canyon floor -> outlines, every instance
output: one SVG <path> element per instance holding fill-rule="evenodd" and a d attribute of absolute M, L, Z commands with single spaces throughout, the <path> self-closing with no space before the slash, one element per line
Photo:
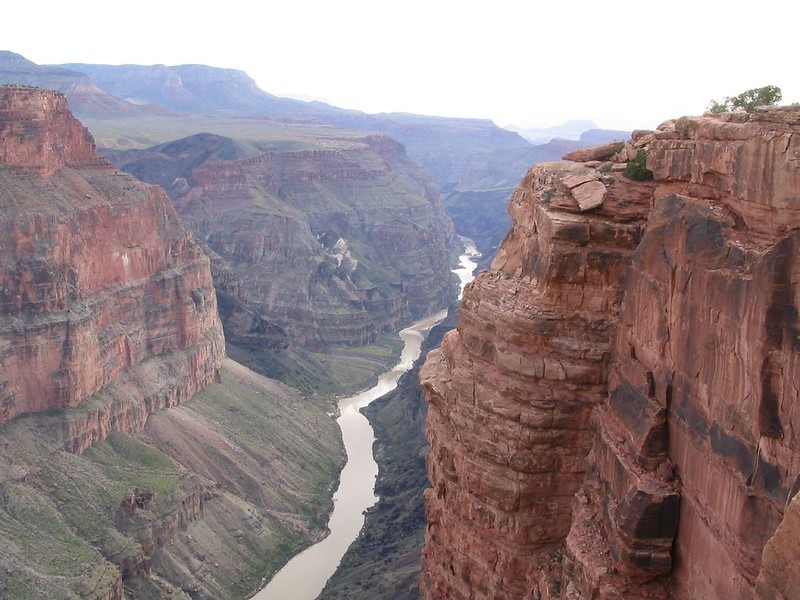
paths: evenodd
<path fill-rule="evenodd" d="M 374 452 L 380 469 L 375 492 L 381 499 L 367 514 L 363 530 L 343 558 L 339 568 L 321 594 L 320 600 L 390 598 L 412 600 L 420 597 L 417 583 L 426 524 L 422 495 L 423 490 L 429 486 L 425 462 L 428 447 L 424 429 L 427 407 L 419 383 L 419 370 L 429 350 L 439 345 L 445 333 L 454 327 L 457 321 L 457 307 L 451 306 L 446 319 L 433 328 L 424 341 L 421 355 L 412 369 L 402 376 L 396 389 L 368 406 L 364 411 L 375 431 L 376 440 Z"/>
<path fill-rule="evenodd" d="M 3 443 L 0 447 L 0 535 L 5 543 L 0 555 L 5 574 L 0 580 L 0 598 L 102 597 L 115 583 L 113 563 L 122 567 L 127 596 L 189 598 L 180 588 L 199 598 L 246 598 L 260 586 L 260 582 L 304 546 L 322 537 L 331 505 L 331 492 L 344 459 L 338 430 L 332 417 L 336 399 L 327 395 L 300 395 L 297 391 L 227 359 L 219 382 L 209 386 L 184 405 L 152 414 L 143 432 L 134 436 L 116 432 L 78 456 L 53 446 L 51 432 L 60 426 L 63 410 L 22 417 L 0 426 Z M 343 395 L 366 386 L 396 358 L 399 343 L 385 343 L 319 357 L 342 379 L 321 386 Z"/>

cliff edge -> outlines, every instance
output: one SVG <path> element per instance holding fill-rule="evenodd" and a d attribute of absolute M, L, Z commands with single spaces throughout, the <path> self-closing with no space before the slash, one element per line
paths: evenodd
<path fill-rule="evenodd" d="M 63 94 L 33 88 L 1 87 L 0 92 L 0 312 L 0 424 L 20 415 L 83 405 L 81 412 L 64 413 L 61 433 L 64 447 L 78 453 L 113 430 L 128 432 L 141 429 L 148 414 L 161 407 L 177 405 L 214 380 L 224 356 L 224 343 L 208 259 L 181 224 L 164 192 L 116 170 L 97 153 L 91 135 L 69 111 Z M 97 394 L 112 382 L 121 390 L 133 387 L 137 392 L 119 395 Z"/>
<path fill-rule="evenodd" d="M 332 503 L 330 491 L 344 460 L 340 434 L 330 414 L 333 405 L 327 397 L 304 398 L 295 390 L 258 375 L 227 359 L 209 259 L 180 223 L 164 191 L 118 171 L 96 153 L 93 138 L 71 114 L 62 94 L 33 88 L 0 86 L 0 574 L 0 598 L 121 600 L 125 598 L 163 598 L 203 600 L 249 598 L 291 555 L 323 536 Z M 230 315 L 261 325 L 258 315 L 235 315 L 240 294 L 233 277 L 217 267 Z M 273 335 L 266 343 L 280 344 L 285 333 L 264 327 L 258 333 Z"/>
<path fill-rule="evenodd" d="M 428 526 L 420 586 L 425 598 L 732 598 L 769 597 L 793 587 L 792 572 L 775 568 L 793 551 L 788 541 L 795 527 L 800 451 L 795 410 L 800 389 L 800 321 L 800 107 L 765 107 L 752 114 L 688 117 L 665 123 L 654 132 L 634 132 L 632 140 L 572 153 L 566 162 L 533 166 L 510 199 L 513 224 L 493 264 L 466 289 L 458 326 L 428 358 L 420 377 L 428 401 L 429 475 L 433 487 L 425 493 Z"/>

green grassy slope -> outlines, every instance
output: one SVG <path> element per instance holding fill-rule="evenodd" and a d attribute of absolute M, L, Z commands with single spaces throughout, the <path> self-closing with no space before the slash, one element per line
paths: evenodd
<path fill-rule="evenodd" d="M 333 402 L 322 397 L 304 398 L 295 391 L 228 361 L 222 373 L 222 381 L 203 390 L 184 406 L 152 414 L 144 431 L 134 436 L 116 432 L 78 457 L 51 446 L 52 430 L 60 425 L 60 414 L 29 416 L 0 426 L 0 565 L 0 598 L 103 598 L 112 588 L 120 570 L 126 573 L 125 585 L 129 595 L 206 598 L 245 598 L 260 586 L 262 578 L 277 569 L 300 548 L 321 537 L 331 505 L 330 495 L 343 460 L 339 431 L 331 415 Z M 138 493 L 145 501 L 132 511 L 124 504 Z"/>

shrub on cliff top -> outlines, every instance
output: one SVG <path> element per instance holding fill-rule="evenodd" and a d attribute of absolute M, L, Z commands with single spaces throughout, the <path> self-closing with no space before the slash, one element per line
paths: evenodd
<path fill-rule="evenodd" d="M 634 160 L 630 161 L 623 172 L 623 175 L 635 181 L 641 181 L 648 180 L 653 178 L 653 172 L 646 167 L 646 154 L 643 149 L 639 149 Z"/>
<path fill-rule="evenodd" d="M 721 102 L 716 100 L 712 100 L 708 110 L 713 113 L 734 112 L 743 112 L 750 113 L 754 111 L 757 106 L 773 105 L 782 100 L 782 92 L 778 86 L 768 85 L 763 87 L 750 89 L 734 97 L 727 97 Z"/>

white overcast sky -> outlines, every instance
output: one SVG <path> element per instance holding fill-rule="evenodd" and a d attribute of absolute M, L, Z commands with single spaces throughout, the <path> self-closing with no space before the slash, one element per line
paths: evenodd
<path fill-rule="evenodd" d="M 39 64 L 82 62 L 109 64 L 201 64 L 245 70 L 266 91 L 277 95 L 323 100 L 337 106 L 372 112 L 398 111 L 432 115 L 489 118 L 499 125 L 550 126 L 572 119 L 591 119 L 601 127 L 615 129 L 652 128 L 668 118 L 703 112 L 711 100 L 770 84 L 782 88 L 785 103 L 800 102 L 799 36 L 800 6 L 795 0 L 730 1 L 682 0 L 615 2 L 508 0 L 407 0 L 391 2 L 356 0 L 228 0 L 224 2 L 169 0 L 137 0 L 130 2 L 41 0 L 8 2 L 3 8 L 0 48 L 14 51 Z"/>

